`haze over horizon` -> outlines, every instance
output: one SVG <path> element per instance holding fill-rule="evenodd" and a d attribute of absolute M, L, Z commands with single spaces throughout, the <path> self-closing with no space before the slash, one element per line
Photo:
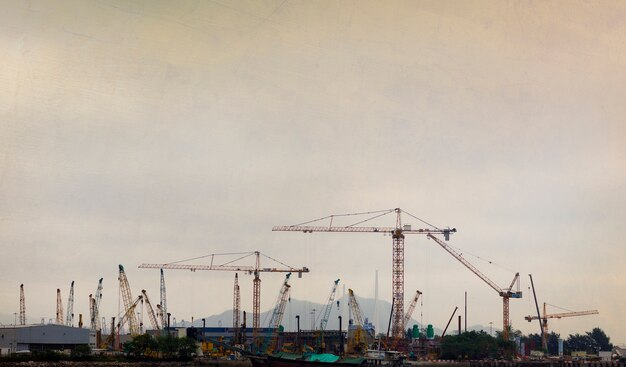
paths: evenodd
<path fill-rule="evenodd" d="M 323 304 L 335 278 L 364 297 L 373 298 L 375 270 L 379 270 L 379 299 L 391 301 L 391 237 L 370 233 L 272 233 L 274 225 L 292 225 L 331 215 L 401 208 L 414 216 L 403 216 L 403 223 L 457 228 L 449 243 L 501 287 L 507 287 L 519 271 L 524 298 L 511 301 L 511 325 L 525 333 L 538 332 L 523 317 L 536 312 L 527 276 L 533 274 L 539 302 L 549 302 L 549 311 L 599 309 L 600 315 L 549 320 L 549 328 L 565 337 L 601 326 L 614 343 L 625 344 L 626 256 L 622 230 L 626 212 L 626 2 L 415 1 L 183 1 L 59 0 L 0 3 L 0 247 L 0 323 L 12 323 L 19 308 L 19 284 L 25 285 L 28 323 L 54 318 L 58 287 L 66 303 L 71 280 L 76 282 L 74 313 L 88 315 L 88 297 L 103 277 L 102 317 L 118 316 L 118 264 L 123 264 L 135 296 L 144 288 L 155 302 L 159 295 L 159 270 L 137 269 L 141 263 L 167 263 L 215 254 L 259 251 L 276 260 L 262 259 L 267 266 L 308 267 L 312 272 L 292 280 L 292 297 Z M 496 292 L 433 242 L 420 235 L 407 235 L 405 242 L 405 306 L 417 289 L 423 292 L 423 321 L 443 329 L 454 306 L 462 306 L 467 291 L 471 324 L 502 326 L 502 301 Z M 167 271 L 168 309 L 179 319 L 215 314 L 232 307 L 233 272 Z M 261 310 L 272 309 L 284 273 L 262 274 Z M 241 273 L 242 308 L 251 313 L 252 276 Z M 382 216 L 374 225 L 395 226 L 395 218 Z M 336 222 L 352 225 L 350 216 Z"/>

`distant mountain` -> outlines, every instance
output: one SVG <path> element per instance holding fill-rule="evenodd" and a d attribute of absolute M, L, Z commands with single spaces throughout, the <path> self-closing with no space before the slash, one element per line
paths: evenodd
<path fill-rule="evenodd" d="M 282 325 L 288 330 L 296 330 L 296 325 L 295 316 L 300 314 L 300 326 L 301 330 L 309 330 L 311 327 L 311 313 L 314 309 L 316 319 L 315 328 L 318 328 L 325 305 L 317 303 L 295 299 L 290 299 L 285 309 Z M 327 326 L 328 329 L 338 329 L 339 325 L 338 316 L 338 303 L 339 309 L 343 309 L 342 324 L 344 330 L 347 326 L 348 322 L 348 295 L 335 301 L 330 314 Z M 386 333 L 388 327 L 391 305 L 388 301 L 378 300 L 378 311 L 379 325 L 376 325 L 377 334 L 381 332 Z M 207 327 L 214 327 L 218 326 L 227 327 L 232 327 L 232 310 L 228 310 L 216 315 L 206 316 L 205 319 Z M 370 322 L 376 324 L 375 315 L 375 300 L 370 298 L 362 298 L 357 296 L 357 300 L 365 318 Z M 267 327 L 273 309 L 262 312 L 260 319 L 262 327 Z M 247 325 L 251 328 L 252 322 L 252 315 L 251 310 L 246 310 Z M 183 326 L 187 327 L 191 326 L 190 320 L 177 320 L 177 326 Z M 193 326 L 202 327 L 202 318 L 194 319 Z M 412 317 L 408 325 L 418 324 L 421 330 L 424 326 L 422 325 L 413 318 Z M 435 334 L 441 334 L 441 329 L 435 328 Z M 480 330 L 481 326 L 475 326 Z M 293 320 L 288 320 L 290 316 Z M 408 307 L 407 303 L 404 308 Z"/>

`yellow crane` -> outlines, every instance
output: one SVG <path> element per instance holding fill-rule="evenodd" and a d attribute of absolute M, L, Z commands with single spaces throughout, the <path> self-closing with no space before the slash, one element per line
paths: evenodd
<path fill-rule="evenodd" d="M 349 325 L 352 324 L 354 328 L 351 336 L 350 333 L 350 328 L 348 328 L 348 353 L 357 353 L 364 352 L 367 348 L 367 343 L 365 335 L 362 312 L 352 288 L 348 290 L 349 298 L 349 306 L 353 319 L 349 320 Z"/>
<path fill-rule="evenodd" d="M 358 213 L 332 215 L 295 225 L 285 226 L 277 226 L 273 227 L 272 231 L 291 231 L 308 233 L 317 232 L 375 233 L 388 234 L 392 235 L 392 295 L 393 299 L 392 326 L 392 336 L 398 338 L 402 338 L 404 334 L 404 245 L 405 234 L 443 234 L 445 239 L 449 239 L 450 234 L 456 232 L 456 228 L 450 229 L 440 229 L 398 208 L 384 210 Z M 388 227 L 360 226 L 360 224 L 376 219 L 391 213 L 396 213 L 395 227 Z M 333 220 L 338 217 L 366 216 L 364 215 L 372 216 L 368 218 L 346 226 L 341 226 L 333 225 Z M 401 213 L 404 213 L 431 227 L 424 229 L 412 229 L 410 225 L 402 225 Z M 307 224 L 326 220 L 330 220 L 329 225 L 319 226 L 312 226 Z"/>
<path fill-rule="evenodd" d="M 181 264 L 186 260 L 163 264 L 151 264 L 145 263 L 140 265 L 139 268 L 156 269 L 170 269 L 189 270 L 193 272 L 197 270 L 218 271 L 227 271 L 246 272 L 254 275 L 253 284 L 253 332 L 256 337 L 260 326 L 260 288 L 261 284 L 260 273 L 265 272 L 272 272 L 297 273 L 299 278 L 304 273 L 309 273 L 308 267 L 296 268 L 289 266 L 266 255 L 262 254 L 258 251 L 253 252 L 237 253 L 211 254 L 192 259 L 190 260 L 195 260 L 203 258 L 210 258 L 210 265 L 188 264 Z M 261 267 L 260 256 L 262 255 L 267 258 L 283 265 L 285 267 Z M 241 255 L 240 257 L 222 264 L 214 264 L 215 257 L 224 255 Z M 251 256 L 255 257 L 255 265 L 236 265 L 233 263 Z"/>
<path fill-rule="evenodd" d="M 157 335 L 160 335 L 160 329 L 161 329 L 158 323 L 156 315 L 148 296 L 146 290 L 142 290 L 143 299 L 146 305 L 147 305 L 148 313 L 152 328 L 156 331 Z"/>
<path fill-rule="evenodd" d="M 547 349 L 548 322 L 548 319 L 556 318 L 558 319 L 566 317 L 571 317 L 598 314 L 598 310 L 574 311 L 567 312 L 561 313 L 548 314 L 546 311 L 546 304 L 544 301 L 543 306 L 543 314 L 540 319 L 542 323 L 542 345 L 543 349 Z M 524 317 L 529 322 L 540 318 L 537 316 L 529 316 Z"/>

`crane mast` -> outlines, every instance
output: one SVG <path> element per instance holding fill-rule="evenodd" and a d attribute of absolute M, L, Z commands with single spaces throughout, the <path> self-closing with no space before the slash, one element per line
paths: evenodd
<path fill-rule="evenodd" d="M 25 300 L 24 287 L 22 283 L 20 286 L 20 325 L 26 325 L 26 313 Z"/>
<path fill-rule="evenodd" d="M 330 219 L 330 224 L 326 226 L 292 225 L 293 226 L 277 226 L 273 227 L 272 231 L 291 231 L 308 233 L 317 232 L 375 233 L 392 234 L 392 286 L 393 308 L 392 317 L 393 321 L 392 330 L 392 335 L 397 338 L 402 338 L 404 334 L 404 244 L 405 234 L 443 234 L 447 241 L 451 233 L 456 232 L 456 229 L 441 229 L 437 228 L 429 229 L 413 229 L 409 226 L 402 226 L 401 215 L 403 211 L 399 208 L 391 209 L 373 212 L 333 215 L 302 224 L 307 224 L 321 220 Z M 396 213 L 396 223 L 395 227 L 388 227 L 358 226 L 356 225 L 391 213 Z M 338 216 L 365 215 L 374 214 L 374 217 L 368 219 L 348 226 L 333 226 L 333 219 Z"/>
<path fill-rule="evenodd" d="M 161 319 L 161 324 L 163 328 L 165 328 L 167 324 L 167 312 L 166 291 L 164 273 L 163 269 L 161 267 L 160 272 L 160 307 L 159 307 Z"/>
<path fill-rule="evenodd" d="M 57 294 L 56 313 L 56 324 L 62 325 L 63 323 L 63 307 L 62 302 L 61 293 L 60 289 L 57 289 Z"/>
<path fill-rule="evenodd" d="M 239 339 L 240 313 L 240 288 L 238 282 L 238 273 L 236 273 L 235 276 L 233 294 L 233 326 L 234 336 L 233 340 L 234 344 L 238 343 Z"/>
<path fill-rule="evenodd" d="M 132 296 L 128 280 L 123 266 L 120 263 L 119 268 L 119 277 L 118 277 L 120 289 L 122 296 L 124 305 L 126 312 L 124 316 L 124 321 L 128 320 L 131 335 L 135 335 L 139 334 L 139 328 L 137 318 L 134 312 L 134 310 L 136 303 L 134 304 L 132 300 Z M 139 297 L 137 301 L 138 303 L 141 297 Z"/>
<path fill-rule="evenodd" d="M 66 321 L 66 325 L 69 326 L 73 326 L 73 321 L 74 315 L 73 311 L 74 299 L 74 281 L 72 281 L 71 284 L 68 300 L 68 304 Z"/>
<path fill-rule="evenodd" d="M 443 241 L 429 233 L 426 237 L 433 240 L 476 275 L 498 293 L 503 299 L 503 330 L 502 335 L 505 340 L 509 339 L 510 324 L 509 307 L 509 298 L 522 298 L 522 291 L 517 291 L 513 292 L 511 289 L 519 277 L 519 273 L 516 273 L 508 289 L 502 289 L 484 274 L 469 262 L 460 254 L 449 246 Z"/>

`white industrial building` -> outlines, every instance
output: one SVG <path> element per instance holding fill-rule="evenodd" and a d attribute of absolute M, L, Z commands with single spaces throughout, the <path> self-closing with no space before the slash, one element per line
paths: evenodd
<path fill-rule="evenodd" d="M 89 329 L 53 324 L 38 324 L 34 325 L 0 326 L 0 355 L 4 355 L 29 351 L 33 352 L 37 351 L 52 350 L 69 350 L 73 349 L 78 345 L 90 345 L 90 333 Z"/>

